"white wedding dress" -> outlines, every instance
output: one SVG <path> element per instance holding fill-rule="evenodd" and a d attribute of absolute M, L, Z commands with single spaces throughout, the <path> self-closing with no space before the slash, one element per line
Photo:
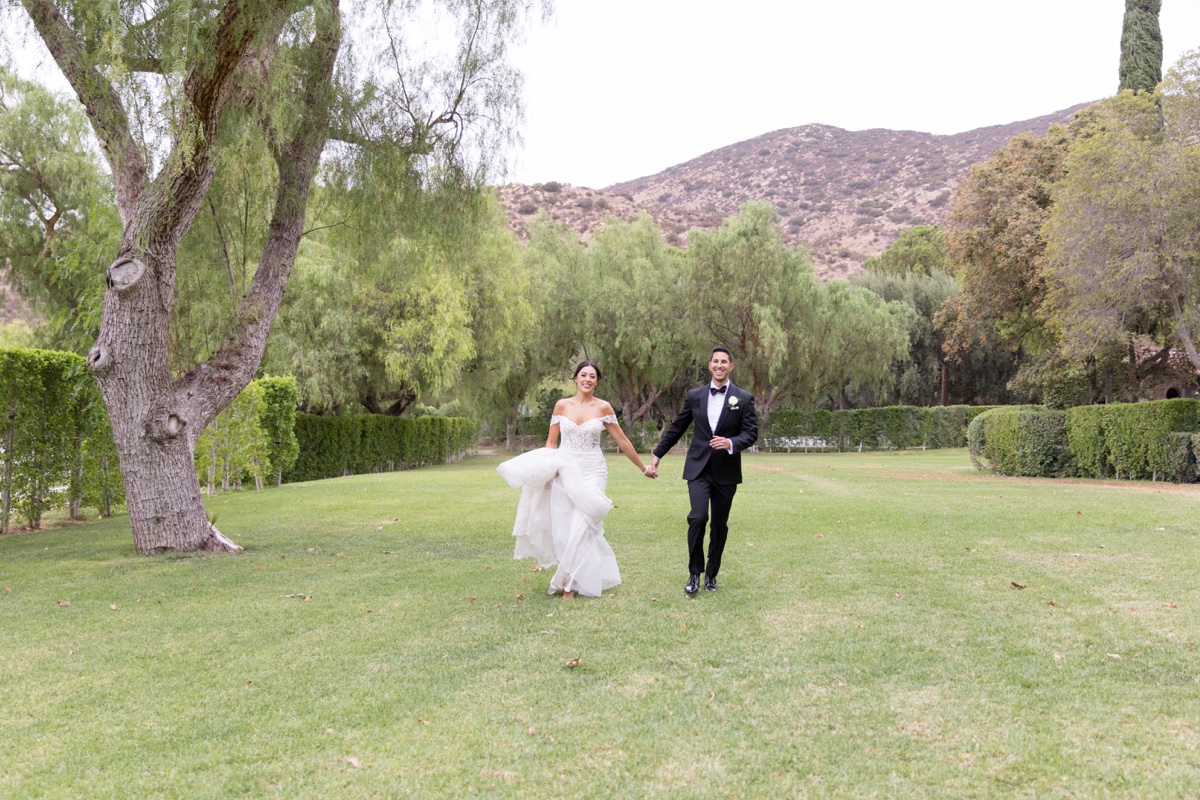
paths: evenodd
<path fill-rule="evenodd" d="M 510 485 L 522 489 L 513 534 L 516 540 L 514 559 L 533 558 L 543 567 L 558 566 L 549 586 L 549 594 L 574 590 L 579 595 L 598 597 L 606 589 L 618 585 L 621 581 L 615 554 L 604 536 L 603 522 L 613 503 L 605 494 L 607 470 L 600 443 L 605 424 L 618 422 L 614 415 L 591 419 L 580 425 L 565 417 L 555 415 L 550 422 L 559 425 L 560 443 L 558 448 L 542 448 L 528 452 L 500 464 L 497 469 Z"/>

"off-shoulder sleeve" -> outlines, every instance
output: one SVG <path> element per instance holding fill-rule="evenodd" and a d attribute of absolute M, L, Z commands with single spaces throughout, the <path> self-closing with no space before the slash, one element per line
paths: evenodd
<path fill-rule="evenodd" d="M 614 424 L 618 423 L 618 417 L 614 414 L 610 414 L 604 416 L 599 419 L 605 424 Z"/>

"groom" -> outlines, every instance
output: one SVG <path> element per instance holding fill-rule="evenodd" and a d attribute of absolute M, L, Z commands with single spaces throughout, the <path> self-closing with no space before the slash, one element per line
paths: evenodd
<path fill-rule="evenodd" d="M 728 532 L 728 519 L 737 485 L 742 482 L 740 453 L 757 442 L 758 427 L 753 395 L 730 383 L 729 376 L 734 367 L 730 351 L 722 346 L 712 350 L 708 367 L 713 380 L 707 385 L 688 391 L 682 408 L 652 452 L 651 473 L 656 477 L 660 460 L 679 440 L 691 424 L 693 432 L 682 475 L 688 482 L 691 510 L 688 516 L 689 579 L 684 590 L 689 596 L 698 592 L 700 572 L 705 572 L 705 590 L 714 591 Z M 710 539 L 707 564 L 704 558 L 704 537 L 711 507 Z"/>

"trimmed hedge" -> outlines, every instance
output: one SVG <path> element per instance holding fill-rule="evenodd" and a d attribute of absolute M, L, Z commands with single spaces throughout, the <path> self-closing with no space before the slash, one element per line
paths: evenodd
<path fill-rule="evenodd" d="M 768 417 L 759 444 L 761 450 L 776 451 L 807 449 L 846 451 L 854 450 L 933 449 L 967 446 L 968 423 L 988 408 L 979 406 L 921 407 L 911 406 L 893 406 L 863 409 L 841 410 L 775 411 Z"/>
<path fill-rule="evenodd" d="M 1158 401 L 1073 407 L 1065 412 L 1051 411 L 1038 406 L 996 408 L 973 421 L 967 434 L 972 461 L 977 468 L 990 469 L 1000 474 L 1055 477 L 1069 474 L 1089 478 L 1161 479 L 1184 482 L 1197 480 L 1197 454 L 1200 449 L 1200 401 L 1193 399 L 1173 399 Z"/>
<path fill-rule="evenodd" d="M 111 512 L 111 505 L 125 501 L 120 480 L 102 472 L 108 468 L 110 454 L 115 454 L 111 431 L 98 388 L 82 357 L 74 353 L 23 348 L 4 348 L 0 350 L 0 532 L 8 530 L 14 513 L 20 514 L 30 528 L 37 530 L 46 511 L 69 506 L 72 516 L 79 517 L 82 502 L 95 503 L 103 515 Z"/>
<path fill-rule="evenodd" d="M 1192 480 L 1187 473 L 1187 449 L 1192 441 L 1190 437 L 1179 438 L 1171 434 L 1200 432 L 1200 400 L 1178 398 L 1144 403 L 1122 403 L 1078 407 L 1068 410 L 1068 435 L 1072 451 L 1076 454 L 1077 473 L 1083 477 L 1146 479 Z"/>
<path fill-rule="evenodd" d="M 474 444 L 478 435 L 477 424 L 472 420 L 460 418 L 426 417 L 414 419 L 381 415 L 362 415 L 342 417 L 325 417 L 297 413 L 295 430 L 299 444 L 299 454 L 296 462 L 282 475 L 285 483 L 411 468 L 455 460 L 467 452 Z"/>
<path fill-rule="evenodd" d="M 982 463 L 998 474 L 1017 476 L 1061 477 L 1072 474 L 1072 460 L 1067 435 L 1066 412 L 1038 407 L 1017 407 L 992 408 L 973 420 L 969 432 L 970 452 L 973 463 L 978 467 Z"/>

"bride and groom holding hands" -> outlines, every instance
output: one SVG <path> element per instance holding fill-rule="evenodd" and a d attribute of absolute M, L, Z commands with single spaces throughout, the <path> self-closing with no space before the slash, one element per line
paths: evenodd
<path fill-rule="evenodd" d="M 692 435 L 682 474 L 688 485 L 690 512 L 687 517 L 688 578 L 684 592 L 695 595 L 703 574 L 705 590 L 716 591 L 733 498 L 742 479 L 740 454 L 757 441 L 758 429 L 753 396 L 729 381 L 734 365 L 729 349 L 713 348 L 708 364 L 710 383 L 688 391 L 681 409 L 652 451 L 651 464 L 644 464 L 618 423 L 611 404 L 594 396 L 602 375 L 597 364 L 586 360 L 576 368 L 573 378 L 577 388 L 575 396 L 559 400 L 554 409 L 546 446 L 501 463 L 497 468 L 510 485 L 522 488 L 513 534 L 516 540 L 514 558 L 533 558 L 543 567 L 558 565 L 549 587 L 549 594 L 597 596 L 621 581 L 613 550 L 604 537 L 603 522 L 613 503 L 606 495 L 607 469 L 599 441 L 606 430 L 626 457 L 648 478 L 657 478 L 660 461 L 691 427 Z M 709 542 L 707 561 L 703 547 L 707 527 Z"/>

